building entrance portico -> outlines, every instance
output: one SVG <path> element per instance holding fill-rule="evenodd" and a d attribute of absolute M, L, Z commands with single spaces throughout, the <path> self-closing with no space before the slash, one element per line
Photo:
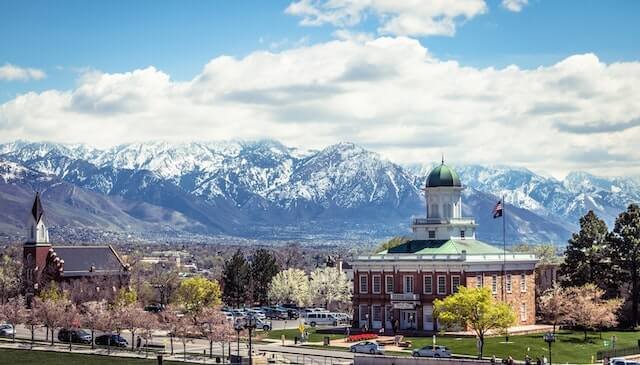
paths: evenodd
<path fill-rule="evenodd" d="M 416 324 L 416 310 L 400 310 L 400 329 L 407 330 L 413 330 L 417 329 Z"/>

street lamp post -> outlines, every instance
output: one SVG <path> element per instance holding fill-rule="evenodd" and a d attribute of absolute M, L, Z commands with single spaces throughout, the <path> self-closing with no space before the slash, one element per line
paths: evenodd
<path fill-rule="evenodd" d="M 249 349 L 248 347 L 249 355 L 249 365 L 253 365 L 252 362 L 252 332 L 256 327 L 256 325 L 255 320 L 253 316 L 249 316 L 249 320 L 245 326 L 245 328 L 247 328 L 249 332 Z"/>
<path fill-rule="evenodd" d="M 552 353 L 551 351 L 552 343 L 555 342 L 555 335 L 551 332 L 546 332 L 544 336 L 544 341 L 548 343 L 549 350 L 549 365 L 553 364 L 552 363 Z"/>

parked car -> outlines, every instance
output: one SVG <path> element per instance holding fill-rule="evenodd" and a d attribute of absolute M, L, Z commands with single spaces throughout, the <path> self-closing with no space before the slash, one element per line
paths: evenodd
<path fill-rule="evenodd" d="M 68 342 L 86 344 L 91 344 L 92 339 L 91 334 L 83 330 L 76 330 L 60 329 L 58 333 L 58 340 L 61 342 Z"/>
<path fill-rule="evenodd" d="M 7 337 L 12 337 L 14 333 L 14 330 L 12 325 L 8 324 L 1 324 L 0 327 L 0 336 Z"/>
<path fill-rule="evenodd" d="M 247 316 L 250 316 L 254 318 L 262 319 L 266 319 L 266 316 L 263 310 L 259 309 L 251 308 L 253 309 L 247 309 L 246 312 Z"/>
<path fill-rule="evenodd" d="M 428 345 L 418 349 L 417 349 L 412 352 L 412 356 L 417 357 L 438 357 L 447 358 L 452 356 L 451 351 L 447 347 L 438 345 L 434 346 Z"/>
<path fill-rule="evenodd" d="M 95 344 L 98 345 L 110 346 L 119 347 L 127 347 L 128 343 L 126 339 L 119 335 L 115 334 L 110 335 L 106 334 L 102 335 L 95 338 Z M 109 344 L 109 340 L 110 338 L 110 342 Z"/>
<path fill-rule="evenodd" d="M 609 365 L 638 365 L 639 363 L 635 361 L 624 359 L 626 358 L 619 357 L 615 357 L 617 358 L 611 358 L 609 361 Z"/>
<path fill-rule="evenodd" d="M 350 347 L 350 351 L 354 353 L 380 354 L 384 354 L 384 346 L 380 344 L 373 342 L 366 341 L 355 344 Z"/>
<path fill-rule="evenodd" d="M 274 308 L 286 311 L 288 318 L 286 319 L 298 319 L 299 317 L 299 310 L 295 307 L 285 307 L 284 305 L 282 306 L 277 306 Z"/>
<path fill-rule="evenodd" d="M 340 321 L 334 314 L 327 312 L 313 312 L 307 314 L 304 320 L 304 322 L 312 327 L 316 327 L 318 325 L 326 325 L 337 326 Z"/>
<path fill-rule="evenodd" d="M 313 313 L 329 313 L 326 309 L 318 308 L 304 308 L 299 310 L 299 315 L 300 317 L 305 318 L 309 315 Z"/>
<path fill-rule="evenodd" d="M 153 303 L 155 304 L 150 304 L 144 307 L 144 310 L 148 312 L 157 313 L 162 312 L 160 311 L 164 310 L 164 306 L 163 305 L 158 303 Z"/>
<path fill-rule="evenodd" d="M 255 321 L 256 329 L 261 329 L 264 331 L 270 331 L 272 328 L 271 323 L 270 323 L 265 320 L 257 319 L 256 317 Z"/>
<path fill-rule="evenodd" d="M 263 309 L 267 318 L 274 320 L 282 320 L 289 319 L 289 315 L 287 310 L 273 307 Z"/>

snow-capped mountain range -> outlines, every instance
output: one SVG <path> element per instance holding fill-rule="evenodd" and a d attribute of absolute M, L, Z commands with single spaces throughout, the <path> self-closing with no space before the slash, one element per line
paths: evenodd
<path fill-rule="evenodd" d="M 350 143 L 341 143 L 316 151 L 302 151 L 287 147 L 275 141 L 186 143 L 149 142 L 121 145 L 106 150 L 87 146 L 18 141 L 0 145 L 0 235 L 15 236 L 24 230 L 29 205 L 35 190 L 42 191 L 50 225 L 77 230 L 87 227 L 92 231 L 153 232 L 169 235 L 176 233 L 218 234 L 275 239 L 340 238 L 373 241 L 389 236 L 409 233 L 409 217 L 423 215 L 423 197 L 420 189 L 432 164 L 402 166 L 383 159 L 377 154 Z M 474 215 L 479 224 L 478 238 L 495 242 L 501 240 L 501 224 L 491 219 L 490 213 L 497 197 L 504 195 L 508 204 L 507 237 L 509 242 L 552 242 L 563 244 L 577 225 L 578 218 L 592 208 L 610 224 L 629 202 L 640 202 L 640 182 L 631 178 L 602 178 L 579 172 L 571 173 L 562 181 L 536 174 L 526 169 L 501 166 L 453 165 L 467 188 L 464 193 L 465 215 Z"/>

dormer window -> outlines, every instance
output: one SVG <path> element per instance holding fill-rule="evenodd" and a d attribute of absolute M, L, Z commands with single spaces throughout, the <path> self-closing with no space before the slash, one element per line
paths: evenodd
<path fill-rule="evenodd" d="M 460 237 L 461 239 L 465 239 L 465 230 L 460 230 Z"/>
<path fill-rule="evenodd" d="M 428 238 L 431 239 L 435 239 L 436 235 L 434 234 L 436 233 L 435 230 L 429 230 L 428 233 Z"/>

